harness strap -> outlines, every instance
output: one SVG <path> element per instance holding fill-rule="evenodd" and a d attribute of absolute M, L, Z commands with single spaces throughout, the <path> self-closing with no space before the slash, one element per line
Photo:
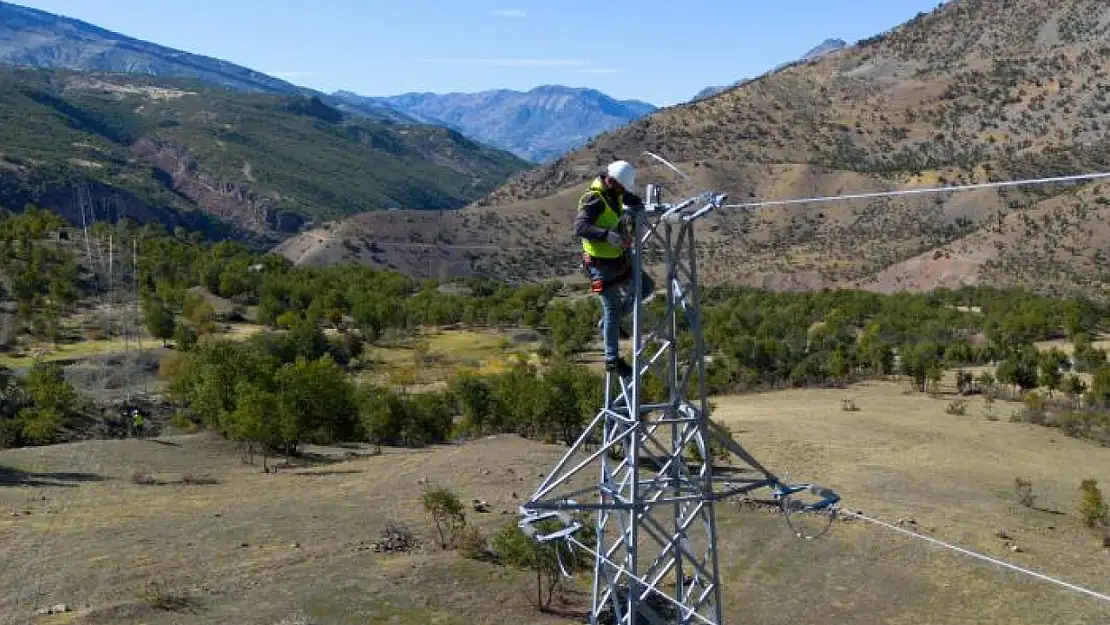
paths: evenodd
<path fill-rule="evenodd" d="M 620 257 L 621 264 L 619 272 L 610 280 L 604 280 L 593 276 L 590 271 L 590 267 L 596 263 L 590 254 L 582 252 L 583 268 L 590 282 L 591 292 L 596 293 L 600 293 L 606 288 L 614 284 L 618 284 L 624 282 L 631 275 L 631 265 L 628 261 L 627 256 Z"/>

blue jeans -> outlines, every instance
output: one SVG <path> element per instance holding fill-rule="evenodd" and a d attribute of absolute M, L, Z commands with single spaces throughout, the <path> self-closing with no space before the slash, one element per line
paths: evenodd
<path fill-rule="evenodd" d="M 603 280 L 608 284 L 599 294 L 602 306 L 602 332 L 604 347 L 604 357 L 607 362 L 615 360 L 619 357 L 619 335 L 621 318 L 630 313 L 634 303 L 633 278 L 631 271 L 622 282 L 608 283 L 628 267 L 626 262 L 604 259 L 594 259 L 587 267 L 587 272 L 591 280 Z M 646 299 L 654 290 L 654 280 L 645 272 L 641 272 L 641 295 Z"/>

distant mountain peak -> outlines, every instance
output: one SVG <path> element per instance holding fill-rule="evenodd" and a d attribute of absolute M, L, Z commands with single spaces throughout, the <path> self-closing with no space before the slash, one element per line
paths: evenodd
<path fill-rule="evenodd" d="M 804 60 L 812 60 L 823 56 L 846 48 L 849 44 L 845 41 L 841 39 L 836 39 L 831 38 L 823 40 L 823 42 L 806 53 L 802 58 Z"/>
<path fill-rule="evenodd" d="M 364 97 L 345 91 L 336 91 L 333 96 L 353 104 L 370 105 L 393 108 L 422 122 L 445 126 L 484 144 L 505 150 L 534 162 L 547 162 L 587 143 L 596 136 L 618 128 L 654 112 L 658 107 L 638 100 L 619 100 L 593 88 L 546 84 L 524 91 L 497 89 L 468 93 L 407 93 L 386 97 Z"/>

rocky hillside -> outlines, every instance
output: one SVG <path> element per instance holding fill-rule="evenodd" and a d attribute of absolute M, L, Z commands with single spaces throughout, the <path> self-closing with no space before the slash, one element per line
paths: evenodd
<path fill-rule="evenodd" d="M 147 75 L 165 77 L 187 77 L 234 90 L 286 95 L 299 94 L 319 97 L 333 106 L 341 106 L 346 112 L 372 118 L 411 123 L 415 120 L 391 108 L 364 103 L 360 106 L 334 100 L 328 96 L 257 71 L 222 60 L 166 47 L 107 30 L 86 22 L 18 5 L 0 1 L 0 63 L 31 67 Z"/>
<path fill-rule="evenodd" d="M 508 151 L 533 162 L 547 162 L 583 145 L 595 136 L 615 129 L 655 111 L 656 106 L 635 100 L 616 100 L 596 90 L 549 85 L 523 92 L 510 90 L 495 90 L 472 93 L 413 93 L 381 98 L 367 98 L 348 92 L 339 92 L 333 95 L 353 104 L 368 104 L 396 109 L 424 123 L 440 124 L 455 129 L 478 142 Z"/>
<path fill-rule="evenodd" d="M 826 39 L 825 41 L 810 50 L 798 60 L 778 66 L 773 71 L 777 71 L 794 63 L 814 61 L 828 54 L 837 52 L 848 46 L 846 42 L 840 39 Z M 695 101 L 708 98 L 745 82 L 748 79 L 741 79 L 729 85 L 707 87 L 695 94 L 691 101 Z"/>
<path fill-rule="evenodd" d="M 403 266 L 431 266 L 426 249 L 409 246 L 435 238 L 477 243 L 483 232 L 493 244 L 520 248 L 503 252 L 444 248 L 435 253 L 455 256 L 443 269 L 459 272 L 500 265 L 506 275 L 528 278 L 572 272 L 576 264 L 570 231 L 574 202 L 591 175 L 613 157 L 634 158 L 645 168 L 640 181 L 667 180 L 672 194 L 686 190 L 665 171 L 638 155 L 647 148 L 678 162 L 700 184 L 727 190 L 733 199 L 797 197 L 1110 170 L 1110 64 L 1110 5 L 1100 0 L 958 0 L 836 54 L 783 69 L 706 100 L 664 110 L 594 140 L 569 155 L 519 175 L 448 222 L 403 224 L 399 215 L 359 218 L 356 229 L 378 248 L 361 259 Z M 1108 204 L 1098 185 L 1056 186 L 774 208 L 754 214 L 729 213 L 708 219 L 701 231 L 702 268 L 705 276 L 779 288 L 858 287 L 886 290 L 967 283 L 1017 283 L 1047 291 L 1081 291 L 1095 296 L 1103 289 L 1108 246 L 1100 228 Z"/>
<path fill-rule="evenodd" d="M 29 202 L 52 209 L 79 224 L 81 202 L 93 205 L 102 219 L 126 218 L 201 229 L 214 236 L 249 235 L 275 240 L 314 220 L 388 208 L 425 209 L 459 208 L 502 183 L 528 164 L 510 154 L 480 145 L 446 128 L 421 125 L 398 125 L 350 117 L 314 98 L 298 95 L 251 94 L 216 88 L 195 80 L 76 73 L 65 70 L 0 69 L 0 206 L 18 210 Z"/>
<path fill-rule="evenodd" d="M 835 39 L 831 38 L 825 40 L 820 44 L 809 51 L 800 60 L 809 61 L 818 59 L 826 55 L 834 53 L 848 47 L 848 43 L 841 39 Z"/>
<path fill-rule="evenodd" d="M 218 59 L 179 51 L 122 35 L 82 21 L 0 1 L 0 62 L 36 67 L 123 73 L 138 73 L 162 76 L 188 76 L 234 89 L 287 94 L 297 93 L 298 87 L 285 81 Z"/>

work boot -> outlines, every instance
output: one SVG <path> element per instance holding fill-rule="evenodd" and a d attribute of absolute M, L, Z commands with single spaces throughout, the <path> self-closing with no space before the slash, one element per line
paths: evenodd
<path fill-rule="evenodd" d="M 630 365 L 622 358 L 618 357 L 617 359 L 606 361 L 606 370 L 611 373 L 617 373 L 622 378 L 627 378 L 633 376 L 633 371 Z"/>

